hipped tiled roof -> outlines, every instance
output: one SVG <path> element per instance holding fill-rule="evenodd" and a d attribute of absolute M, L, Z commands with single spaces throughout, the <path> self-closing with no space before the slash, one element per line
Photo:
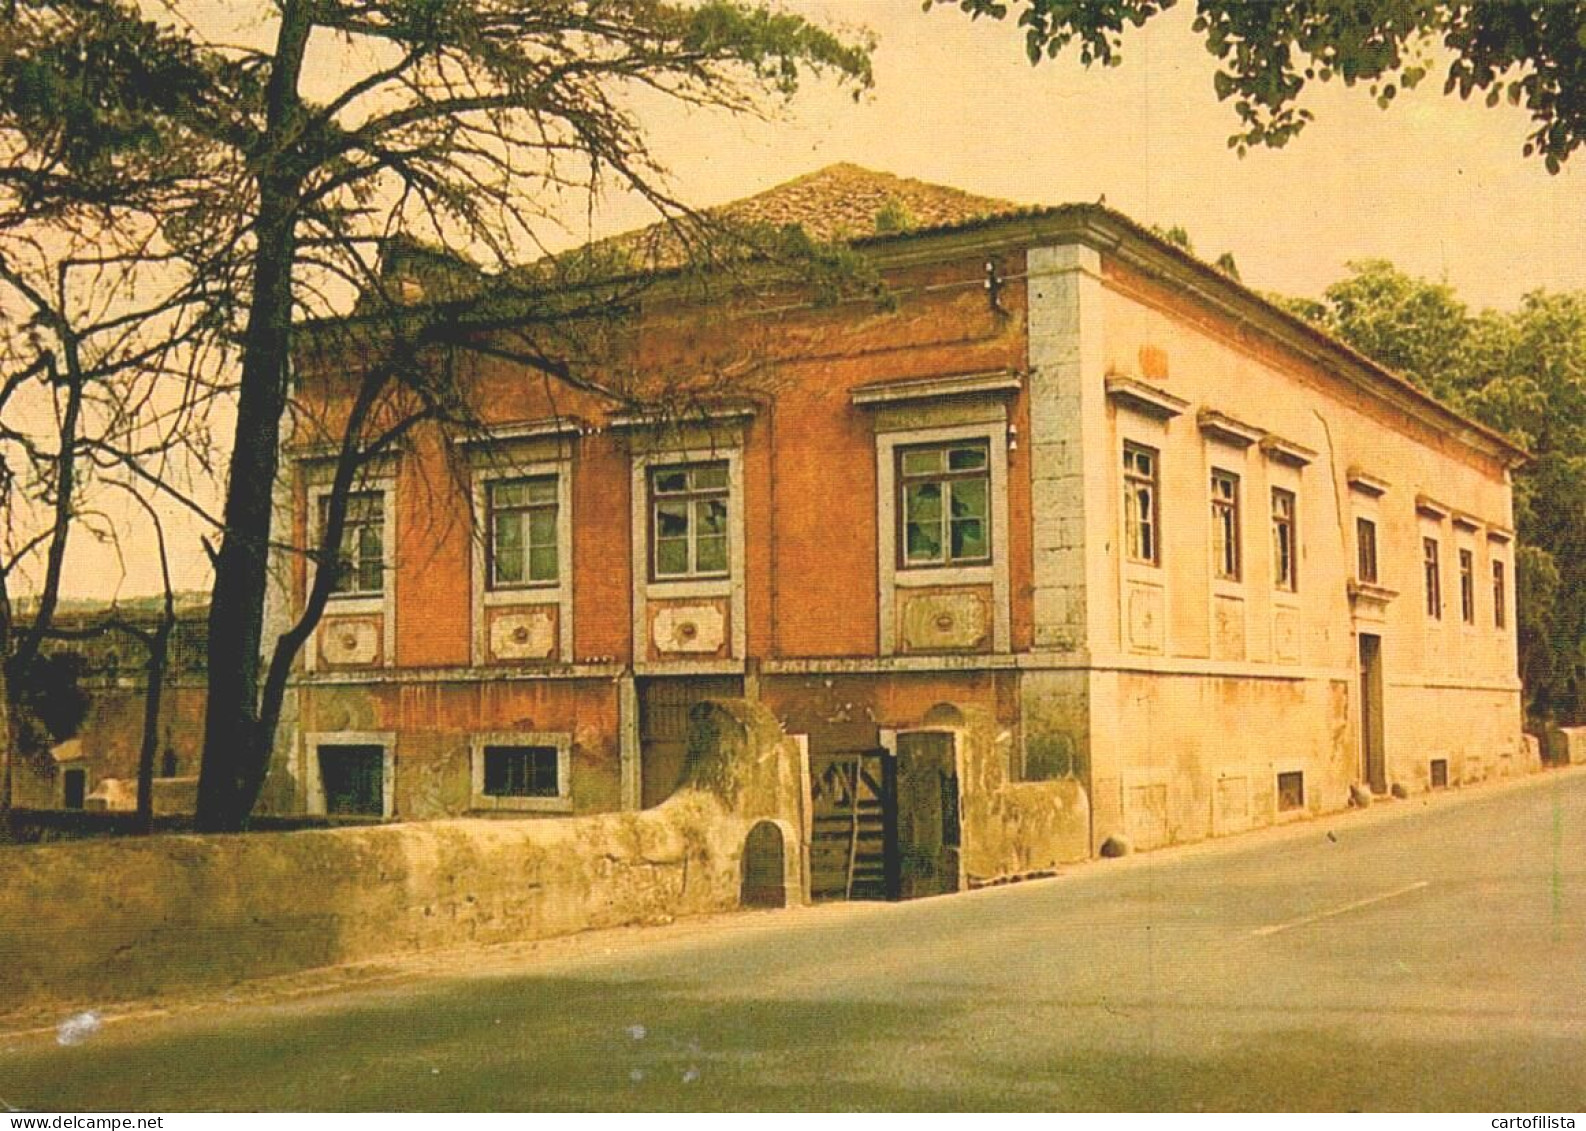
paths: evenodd
<path fill-rule="evenodd" d="M 867 169 L 851 163 L 837 163 L 799 177 L 752 196 L 708 210 L 719 217 L 741 224 L 800 225 L 810 237 L 822 241 L 852 240 L 899 231 L 948 228 L 990 218 L 1029 212 L 1032 208 L 1005 200 L 975 195 L 958 189 Z"/>

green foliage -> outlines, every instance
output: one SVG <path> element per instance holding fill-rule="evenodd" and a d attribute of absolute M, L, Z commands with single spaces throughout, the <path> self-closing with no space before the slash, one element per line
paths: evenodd
<path fill-rule="evenodd" d="M 1170 227 L 1164 228 L 1159 225 L 1152 225 L 1151 231 L 1165 241 L 1194 255 L 1194 247 L 1193 242 L 1188 232 L 1182 225 L 1175 224 Z"/>
<path fill-rule="evenodd" d="M 876 212 L 874 220 L 874 232 L 880 235 L 908 232 L 917 226 L 917 221 L 907 205 L 895 197 L 889 197 Z"/>
<path fill-rule="evenodd" d="M 1409 276 L 1382 260 L 1351 263 L 1351 275 L 1327 288 L 1322 301 L 1279 300 L 1287 309 L 1320 325 L 1355 348 L 1531 451 L 1535 460 L 1515 476 L 1515 509 L 1520 545 L 1516 555 L 1517 627 L 1522 673 L 1532 714 L 1586 722 L 1586 293 L 1529 293 L 1516 311 L 1471 313 L 1450 286 Z"/>
<path fill-rule="evenodd" d="M 1481 92 L 1490 107 L 1504 100 L 1529 111 L 1533 127 L 1523 148 L 1526 156 L 1538 155 L 1553 173 L 1586 138 L 1586 6 L 1575 3 L 1443 3 L 1436 0 L 1375 0 L 1369 3 L 1320 3 L 1315 0 L 1197 0 L 1193 26 L 1218 64 L 1212 80 L 1217 99 L 1231 103 L 1241 126 L 1228 142 L 1242 154 L 1251 146 L 1281 147 L 1313 118 L 1297 101 L 1307 83 L 1339 80 L 1350 86 L 1363 82 L 1378 105 L 1387 109 L 1401 91 L 1416 87 L 1430 75 L 1430 49 L 1437 44 L 1451 56 L 1443 90 L 1466 99 Z M 952 3 L 973 17 L 1002 19 L 1015 10 L 1031 63 L 1057 58 L 1072 43 L 1083 65 L 1118 66 L 1125 27 L 1139 27 L 1174 4 L 1176 0 L 925 0 L 925 8 Z"/>
<path fill-rule="evenodd" d="M 1449 286 L 1410 278 L 1385 261 L 1371 260 L 1348 264 L 1353 275 L 1330 286 L 1325 293 L 1328 328 L 1362 352 L 1428 390 L 1447 396 L 1465 336 L 1469 313 Z"/>
<path fill-rule="evenodd" d="M 50 746 L 75 736 L 86 718 L 92 698 L 80 684 L 87 671 L 86 659 L 75 651 L 39 654 L 25 672 L 12 675 L 7 685 L 12 698 L 15 740 L 19 749 L 34 756 L 44 753 Z"/>

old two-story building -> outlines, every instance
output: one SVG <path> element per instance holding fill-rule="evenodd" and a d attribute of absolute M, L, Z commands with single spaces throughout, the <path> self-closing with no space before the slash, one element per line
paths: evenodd
<path fill-rule="evenodd" d="M 299 675 L 271 786 L 277 807 L 412 819 L 461 814 L 548 816 L 640 809 L 661 803 L 687 774 L 690 707 L 706 699 L 747 698 L 765 706 L 803 746 L 812 807 L 804 823 L 815 895 L 899 895 L 1038 872 L 1125 838 L 1139 848 L 1209 837 L 1344 807 L 1357 795 L 1434 789 L 1519 770 L 1526 759 L 1517 675 L 1510 475 L 1523 452 L 1128 218 L 1100 205 L 1027 208 L 847 166 L 833 166 L 724 209 L 733 218 L 802 224 L 813 237 L 847 239 L 885 279 L 890 298 L 816 302 L 786 290 L 718 306 L 658 293 L 629 319 L 626 364 L 648 374 L 743 371 L 742 390 L 663 415 L 625 410 L 498 358 L 478 357 L 467 377 L 489 428 L 461 439 L 421 434 L 354 493 L 342 572 Z M 303 538 L 319 520 L 331 468 L 311 445 L 289 448 L 281 521 Z M 349 376 L 335 365 L 300 375 L 302 397 L 333 402 Z M 304 598 L 308 566 L 297 562 L 275 610 L 282 617 Z"/>

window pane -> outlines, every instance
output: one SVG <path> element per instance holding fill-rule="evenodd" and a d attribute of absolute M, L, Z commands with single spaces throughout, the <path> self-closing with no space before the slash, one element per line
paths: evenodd
<path fill-rule="evenodd" d="M 554 797 L 559 795 L 558 770 L 558 753 L 554 748 L 546 747 L 533 748 L 532 775 L 527 787 L 532 796 Z"/>
<path fill-rule="evenodd" d="M 493 548 L 493 557 L 495 582 L 507 584 L 517 583 L 523 581 L 523 567 L 521 515 L 513 513 L 501 514 L 495 515 L 495 532 Z"/>
<path fill-rule="evenodd" d="M 952 522 L 952 558 L 957 559 L 975 559 L 984 558 L 988 554 L 984 522 L 978 518 L 956 519 Z"/>
<path fill-rule="evenodd" d="M 902 471 L 905 476 L 912 476 L 939 473 L 942 469 L 942 454 L 940 450 L 915 450 L 902 453 Z"/>
<path fill-rule="evenodd" d="M 536 546 L 529 552 L 529 580 L 538 582 L 545 581 L 554 581 L 558 579 L 558 554 L 555 545 L 549 546 Z"/>
<path fill-rule="evenodd" d="M 555 504 L 557 500 L 557 483 L 554 477 L 543 477 L 527 481 L 524 492 L 528 503 L 537 504 Z"/>
<path fill-rule="evenodd" d="M 973 447 L 951 449 L 948 454 L 948 465 L 950 470 L 972 470 L 986 467 L 987 461 L 986 448 L 978 445 Z"/>
<path fill-rule="evenodd" d="M 381 492 L 357 492 L 348 494 L 347 519 L 349 523 L 378 522 L 383 518 L 383 496 Z M 329 499 L 322 501 L 328 507 Z"/>
<path fill-rule="evenodd" d="M 935 522 L 925 525 L 911 522 L 906 525 L 906 559 L 911 562 L 933 562 L 942 560 L 942 550 L 940 526 Z"/>
<path fill-rule="evenodd" d="M 987 482 L 983 477 L 953 481 L 951 488 L 951 512 L 954 519 L 970 517 L 984 520 L 987 516 Z"/>
<path fill-rule="evenodd" d="M 728 473 L 725 465 L 712 465 L 692 469 L 693 481 L 694 490 L 725 490 L 728 486 Z"/>
<path fill-rule="evenodd" d="M 698 540 L 696 550 L 696 572 L 724 572 L 728 569 L 727 550 L 727 539 L 725 535 L 701 535 Z"/>
<path fill-rule="evenodd" d="M 368 592 L 378 591 L 382 588 L 383 540 L 382 527 L 376 522 L 358 528 L 358 589 Z"/>
<path fill-rule="evenodd" d="M 674 502 L 661 502 L 656 504 L 656 533 L 658 540 L 675 539 L 679 538 L 686 539 L 689 527 L 689 507 L 684 500 Z"/>
<path fill-rule="evenodd" d="M 491 483 L 492 505 L 498 509 L 503 509 L 519 507 L 525 504 L 527 494 L 525 485 L 523 481 L 503 481 Z"/>
<path fill-rule="evenodd" d="M 688 473 L 686 469 L 656 471 L 654 478 L 654 490 L 659 493 L 674 493 L 685 492 L 688 488 Z"/>
<path fill-rule="evenodd" d="M 910 484 L 905 490 L 905 518 L 908 523 L 935 523 L 941 518 L 941 485 L 937 483 Z"/>
<path fill-rule="evenodd" d="M 688 545 L 686 537 L 681 539 L 661 539 L 657 541 L 656 552 L 656 571 L 658 575 L 670 576 L 688 573 Z"/>
<path fill-rule="evenodd" d="M 540 507 L 528 513 L 529 531 L 528 541 L 533 547 L 555 547 L 557 540 L 557 514 L 554 508 Z"/>
<path fill-rule="evenodd" d="M 701 539 L 707 536 L 725 535 L 727 527 L 727 503 L 721 499 L 696 500 L 695 514 Z"/>

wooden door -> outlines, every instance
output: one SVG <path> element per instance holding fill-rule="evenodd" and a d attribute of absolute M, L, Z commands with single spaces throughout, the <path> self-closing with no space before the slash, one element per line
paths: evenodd
<path fill-rule="evenodd" d="M 1359 637 L 1360 670 L 1362 778 L 1373 793 L 1380 794 L 1387 792 L 1383 719 L 1383 680 L 1380 636 L 1362 633 Z"/>
<path fill-rule="evenodd" d="M 941 732 L 899 733 L 897 741 L 897 814 L 900 897 L 906 899 L 942 894 L 958 890 L 960 842 L 959 788 L 953 735 Z"/>

